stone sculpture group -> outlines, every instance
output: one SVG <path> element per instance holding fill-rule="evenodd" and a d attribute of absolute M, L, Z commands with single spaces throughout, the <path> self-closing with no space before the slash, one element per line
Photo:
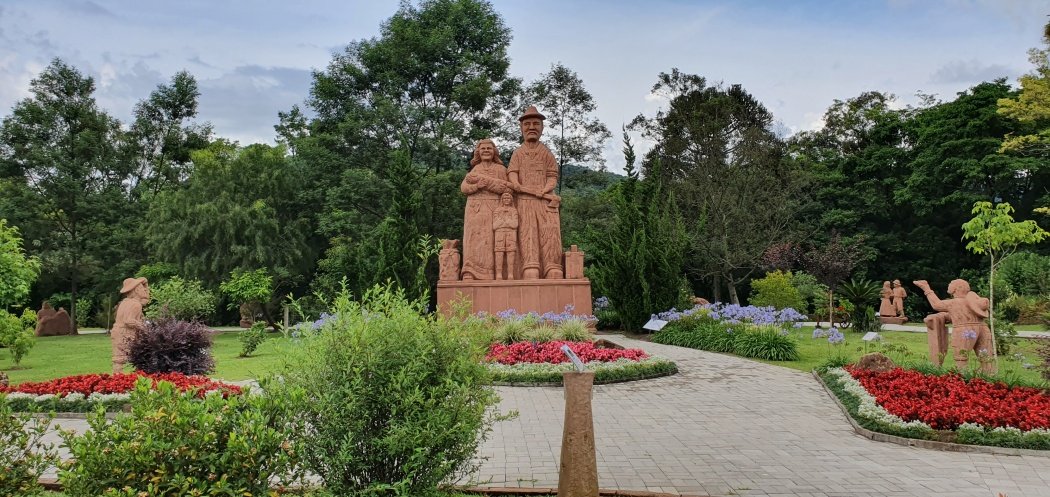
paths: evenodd
<path fill-rule="evenodd" d="M 892 287 L 889 281 L 884 281 L 882 289 L 880 293 L 881 301 L 879 313 L 881 323 L 896 324 L 901 324 L 908 321 L 904 308 L 904 301 L 907 297 L 907 293 L 901 284 L 900 280 L 893 280 Z"/>
<path fill-rule="evenodd" d="M 545 117 L 533 105 L 518 119 L 524 142 L 511 154 L 509 166 L 505 167 L 495 143 L 489 139 L 478 141 L 470 162 L 470 169 L 461 184 L 461 192 L 467 196 L 462 244 L 455 240 L 443 240 L 443 247 L 439 254 L 440 280 L 438 287 L 439 307 L 461 297 L 472 300 L 473 310 L 493 312 L 513 308 L 520 312 L 561 312 L 566 304 L 573 306 L 578 313 L 590 313 L 590 286 L 583 274 L 583 254 L 574 246 L 567 252 L 563 252 L 560 228 L 560 197 L 554 193 L 559 179 L 558 163 L 553 153 L 540 141 Z"/>

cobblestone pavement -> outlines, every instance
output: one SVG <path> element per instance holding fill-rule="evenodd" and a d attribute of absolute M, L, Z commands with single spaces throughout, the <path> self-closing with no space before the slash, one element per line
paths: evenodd
<path fill-rule="evenodd" d="M 595 387 L 593 402 L 600 483 L 601 487 L 707 495 L 792 496 L 896 496 L 993 497 L 1000 491 L 1011 497 L 1050 496 L 1050 457 L 953 453 L 872 441 L 855 434 L 842 413 L 810 374 L 729 356 L 615 337 L 605 337 L 629 347 L 639 347 L 677 362 L 681 373 L 670 377 Z M 562 389 L 546 387 L 500 387 L 502 411 L 518 410 L 519 418 L 497 424 L 481 451 L 484 461 L 479 479 L 489 486 L 556 487 L 564 404 Z"/>

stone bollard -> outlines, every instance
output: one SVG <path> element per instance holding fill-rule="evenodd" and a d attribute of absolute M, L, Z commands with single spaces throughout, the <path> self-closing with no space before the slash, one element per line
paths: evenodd
<path fill-rule="evenodd" d="M 586 372 L 563 372 L 563 380 L 565 388 L 565 410 L 558 489 L 558 497 L 595 497 L 599 496 L 594 433 L 591 402 L 594 371 Z"/>

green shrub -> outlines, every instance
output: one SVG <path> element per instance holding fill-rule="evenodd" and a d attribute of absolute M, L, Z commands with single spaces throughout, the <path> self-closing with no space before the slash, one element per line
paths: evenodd
<path fill-rule="evenodd" d="M 36 318 L 35 311 L 26 309 L 21 318 L 0 309 L 0 344 L 7 348 L 15 365 L 19 365 L 21 361 L 36 344 L 34 329 Z"/>
<path fill-rule="evenodd" d="M 0 469 L 0 495 L 14 497 L 25 497 L 38 495 L 44 490 L 37 481 L 47 469 L 59 461 L 53 445 L 42 442 L 53 417 L 49 415 L 35 421 L 31 413 L 14 413 L 4 395 L 0 393 Z"/>
<path fill-rule="evenodd" d="M 800 359 L 796 341 L 791 336 L 782 333 L 782 330 L 772 326 L 760 326 L 737 334 L 734 344 L 734 353 L 746 357 L 777 361 L 792 361 Z"/>
<path fill-rule="evenodd" d="M 252 325 L 250 329 L 241 332 L 239 338 L 241 345 L 241 351 L 238 357 L 250 357 L 251 355 L 265 339 L 265 323 L 257 322 Z"/>
<path fill-rule="evenodd" d="M 213 314 L 215 310 L 217 299 L 215 295 L 203 288 L 202 283 L 197 280 L 184 280 L 180 277 L 174 276 L 154 286 L 150 290 L 152 300 L 145 311 L 146 316 L 152 319 L 167 317 L 185 321 L 201 320 Z"/>
<path fill-rule="evenodd" d="M 202 399 L 194 392 L 180 393 L 170 383 L 161 382 L 152 390 L 150 380 L 140 379 L 131 395 L 131 412 L 107 421 L 104 411 L 98 410 L 88 417 L 89 430 L 81 435 L 63 431 L 62 437 L 74 461 L 61 465 L 60 479 L 66 495 L 74 497 L 121 496 L 183 496 L 187 495 L 214 496 L 269 495 L 270 483 L 286 484 L 296 480 L 298 467 L 290 441 L 286 435 L 290 428 L 280 395 L 237 395 L 225 399 L 217 392 L 208 394 Z"/>
<path fill-rule="evenodd" d="M 1011 292 L 1017 294 L 1029 296 L 1050 294 L 1050 256 L 1042 255 L 1025 251 L 1014 253 L 1003 258 L 999 264 L 997 273 L 1006 283 Z M 997 277 L 996 293 L 999 293 L 999 281 Z"/>
<path fill-rule="evenodd" d="M 813 275 L 802 271 L 791 272 L 791 284 L 798 290 L 803 302 L 803 308 L 796 309 L 803 314 L 812 314 L 815 310 L 827 306 L 827 287 L 817 281 Z"/>
<path fill-rule="evenodd" d="M 995 321 L 994 333 L 996 353 L 999 357 L 1003 357 L 1008 356 L 1012 347 L 1017 341 L 1018 334 L 1015 328 L 1014 324 L 1003 318 L 1002 312 L 996 312 Z"/>
<path fill-rule="evenodd" d="M 588 342 L 593 340 L 593 336 L 585 321 L 577 319 L 570 319 L 560 322 L 556 329 L 556 334 L 561 340 L 568 341 Z"/>
<path fill-rule="evenodd" d="M 733 351 L 736 332 L 733 328 L 742 329 L 743 325 L 731 326 L 702 314 L 694 314 L 674 321 L 665 326 L 662 330 L 654 334 L 651 339 L 653 342 L 710 351 L 727 353 Z"/>
<path fill-rule="evenodd" d="M 996 305 L 997 312 L 1001 314 L 1002 318 L 1013 323 L 1023 325 L 1040 323 L 1043 314 L 1050 311 L 1050 297 L 1044 296 L 1028 296 L 1013 294 L 1001 300 L 997 300 Z"/>
<path fill-rule="evenodd" d="M 779 310 L 789 308 L 799 310 L 804 309 L 805 304 L 798 289 L 792 285 L 792 274 L 788 272 L 777 271 L 766 273 L 765 277 L 751 281 L 752 292 L 749 304 L 757 306 L 771 306 Z"/>
<path fill-rule="evenodd" d="M 93 299 L 89 297 L 83 297 L 77 299 L 76 313 L 75 317 L 77 326 L 79 328 L 83 328 L 88 326 L 90 322 L 93 308 L 94 308 Z"/>
<path fill-rule="evenodd" d="M 477 468 L 474 455 L 495 417 L 491 408 L 499 399 L 489 385 L 490 377 L 483 360 L 487 344 L 480 343 L 459 320 L 423 315 L 425 303 L 409 303 L 402 292 L 376 288 L 364 294 L 361 302 L 351 301 L 344 290 L 333 305 L 333 319 L 303 340 L 301 348 L 294 352 L 282 375 L 282 389 L 303 393 L 299 401 L 287 407 L 303 421 L 297 434 L 305 468 L 319 477 L 329 492 L 339 496 L 375 493 L 406 495 L 433 495 L 439 486 Z"/>

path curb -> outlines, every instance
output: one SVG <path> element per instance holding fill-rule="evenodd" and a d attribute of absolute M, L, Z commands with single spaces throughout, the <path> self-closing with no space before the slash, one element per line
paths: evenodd
<path fill-rule="evenodd" d="M 1015 456 L 1030 456 L 1050 458 L 1050 451 L 992 446 L 973 445 L 908 438 L 876 432 L 865 428 L 859 425 L 839 399 L 829 388 L 817 372 L 813 370 L 812 375 L 821 386 L 829 397 L 834 401 L 857 434 L 874 441 L 893 443 L 899 445 L 950 452 L 975 453 Z"/>

